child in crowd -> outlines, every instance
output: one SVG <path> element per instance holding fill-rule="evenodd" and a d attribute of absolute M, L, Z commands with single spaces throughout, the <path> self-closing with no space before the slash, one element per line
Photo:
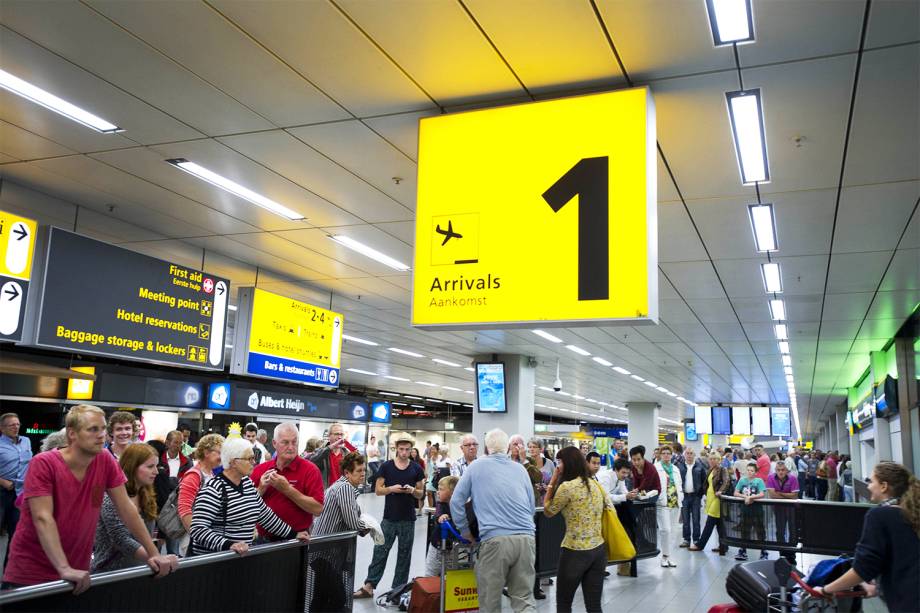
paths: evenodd
<path fill-rule="evenodd" d="M 437 486 L 437 502 L 435 515 L 437 522 L 433 524 L 432 532 L 429 536 L 429 547 L 426 558 L 425 571 L 425 576 L 440 576 L 441 570 L 441 523 L 450 522 L 455 531 L 456 527 L 452 522 L 450 514 L 450 499 L 459 480 L 457 476 L 447 476 L 441 478 Z"/>
<path fill-rule="evenodd" d="M 735 495 L 744 498 L 745 504 L 741 514 L 741 529 L 744 540 L 751 540 L 751 532 L 753 528 L 758 540 L 763 541 L 767 539 L 763 519 L 763 510 L 753 504 L 754 500 L 765 498 L 766 486 L 762 479 L 756 477 L 757 467 L 756 462 L 749 462 L 745 468 L 745 476 L 738 481 L 735 490 Z M 741 561 L 747 561 L 747 550 L 741 547 L 735 559 Z M 761 559 L 766 559 L 768 555 L 766 551 L 761 550 Z"/>

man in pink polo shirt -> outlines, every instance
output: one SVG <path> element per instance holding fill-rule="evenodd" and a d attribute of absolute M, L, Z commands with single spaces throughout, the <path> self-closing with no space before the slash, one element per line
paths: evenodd
<path fill-rule="evenodd" d="M 70 410 L 65 420 L 68 446 L 36 455 L 33 459 L 24 483 L 22 516 L 10 546 L 9 562 L 5 569 L 2 586 L 7 589 L 63 579 L 75 584 L 74 594 L 79 594 L 90 587 L 89 569 L 96 528 L 105 492 L 109 494 L 123 523 L 147 552 L 149 565 L 161 578 L 178 567 L 176 556 L 160 555 L 137 510 L 125 490 L 126 477 L 111 453 L 104 453 L 106 421 L 104 412 L 96 406 L 78 405 Z"/>
<path fill-rule="evenodd" d="M 754 446 L 753 450 L 756 461 L 757 467 L 756 477 L 761 479 L 766 484 L 768 478 L 770 473 L 771 463 L 769 456 L 765 453 L 763 445 L 758 444 Z"/>

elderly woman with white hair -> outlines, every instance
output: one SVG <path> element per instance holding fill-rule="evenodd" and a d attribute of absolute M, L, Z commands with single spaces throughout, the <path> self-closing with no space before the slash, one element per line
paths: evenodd
<path fill-rule="evenodd" d="M 223 472 L 209 480 L 199 493 L 195 502 L 190 530 L 192 551 L 194 555 L 230 550 L 242 555 L 247 552 L 252 541 L 256 522 L 271 533 L 282 538 L 296 538 L 307 541 L 309 537 L 306 532 L 297 532 L 279 518 L 262 500 L 249 476 L 252 472 L 255 460 L 252 444 L 246 440 L 234 438 L 224 441 L 221 450 L 221 460 Z"/>

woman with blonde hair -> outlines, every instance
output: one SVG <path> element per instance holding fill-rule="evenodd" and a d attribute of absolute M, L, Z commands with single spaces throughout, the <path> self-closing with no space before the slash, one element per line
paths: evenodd
<path fill-rule="evenodd" d="M 868 483 L 871 501 L 879 505 L 866 513 L 861 537 L 854 554 L 852 568 L 839 578 L 818 590 L 829 596 L 836 592 L 848 590 L 860 584 L 871 596 L 878 593 L 891 612 L 917 611 L 920 606 L 920 509 L 920 481 L 903 466 L 894 462 L 882 462 L 877 464 Z M 865 583 L 875 580 L 877 584 Z"/>
<path fill-rule="evenodd" d="M 147 561 L 148 555 L 144 547 L 135 540 L 128 529 L 121 520 L 111 498 L 105 494 L 96 530 L 90 572 L 95 573 L 142 565 Z M 158 473 L 158 457 L 155 449 L 144 443 L 134 443 L 127 446 L 122 452 L 119 458 L 119 463 L 127 478 L 125 486 L 129 498 L 136 508 L 152 536 L 154 533 L 157 511 L 156 498 L 153 483 Z M 168 556 L 172 565 L 177 563 L 176 556 Z"/>
<path fill-rule="evenodd" d="M 194 466 L 184 474 L 179 484 L 179 492 L 177 498 L 177 512 L 187 532 L 190 528 L 192 519 L 192 508 L 196 497 L 201 488 L 212 478 L 214 469 L 221 464 L 221 451 L 224 437 L 218 434 L 211 433 L 204 436 L 199 440 L 192 454 L 192 458 L 195 462 Z"/>

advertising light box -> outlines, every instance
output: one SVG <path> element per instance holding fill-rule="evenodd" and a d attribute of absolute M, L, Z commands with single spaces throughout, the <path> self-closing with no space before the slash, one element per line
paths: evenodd
<path fill-rule="evenodd" d="M 507 413 L 507 401 L 504 363 L 499 362 L 476 363 L 477 405 L 478 411 L 482 413 Z"/>
<path fill-rule="evenodd" d="M 780 437 L 791 437 L 790 414 L 790 407 L 771 407 L 771 423 L 772 435 Z"/>
<path fill-rule="evenodd" d="M 649 88 L 639 88 L 443 115 L 420 120 L 417 207 L 413 274 L 412 325 L 423 328 L 462 329 L 533 327 L 540 325 L 597 325 L 602 322 L 655 323 L 658 317 L 656 132 L 654 103 Z"/>
<path fill-rule="evenodd" d="M 240 293 L 231 372 L 328 387 L 338 387 L 344 318 L 341 314 L 256 288 L 241 288 Z"/>
<path fill-rule="evenodd" d="M 38 308 L 28 308 L 25 343 L 41 347 L 191 368 L 222 370 L 224 366 L 224 336 L 230 285 L 228 280 L 197 270 L 141 254 L 56 228 L 50 228 L 40 265 L 43 269 L 40 291 L 34 297 Z"/>

